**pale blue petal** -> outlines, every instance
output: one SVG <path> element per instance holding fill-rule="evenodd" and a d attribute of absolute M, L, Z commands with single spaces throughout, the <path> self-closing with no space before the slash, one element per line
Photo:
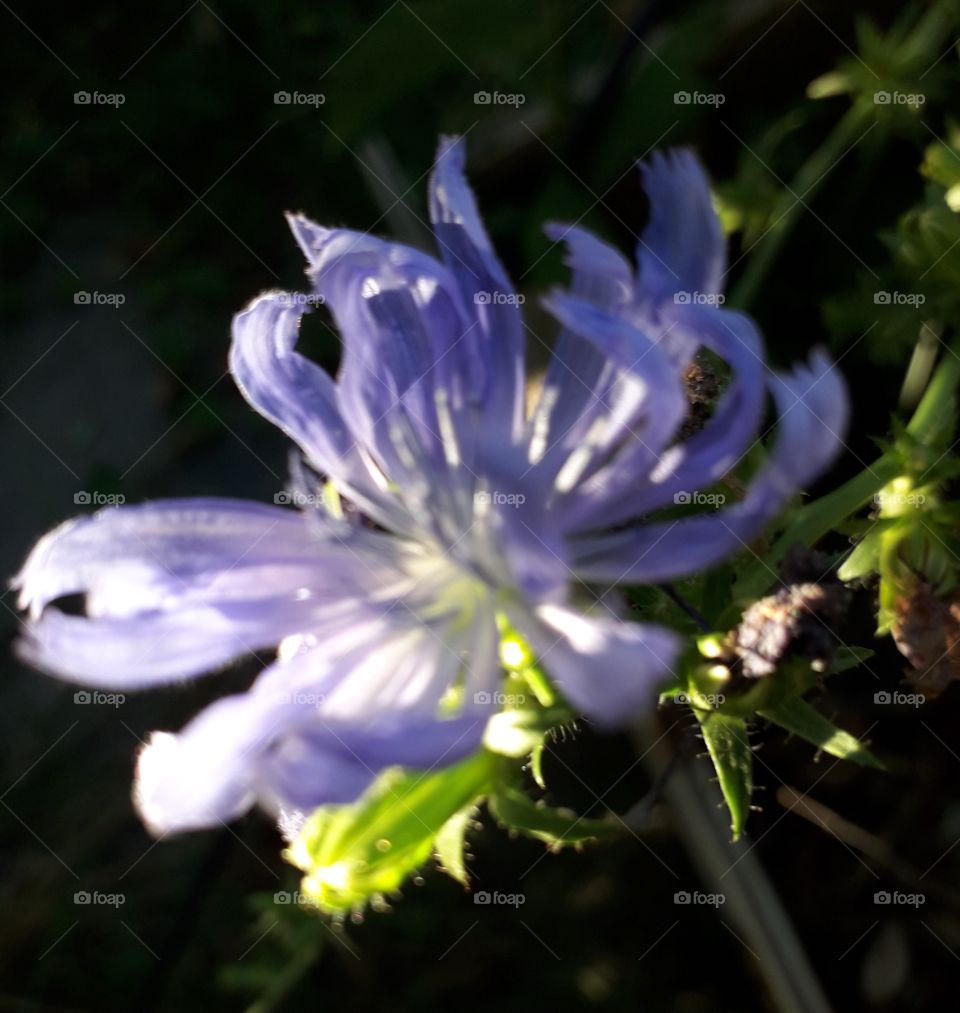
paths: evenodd
<path fill-rule="evenodd" d="M 841 448 L 848 415 L 848 400 L 845 385 L 836 368 L 820 353 L 813 354 L 810 366 L 799 368 L 792 374 L 775 378 L 773 390 L 780 413 L 777 441 L 771 458 L 759 472 L 741 503 L 694 517 L 648 524 L 643 527 L 578 539 L 574 544 L 574 568 L 582 579 L 614 583 L 659 583 L 711 567 L 730 554 L 749 548 L 749 544 L 778 513 L 785 501 L 827 468 Z"/>
<path fill-rule="evenodd" d="M 441 140 L 429 186 L 429 211 L 441 257 L 456 279 L 465 305 L 471 310 L 478 332 L 474 339 L 479 357 L 485 368 L 480 404 L 485 414 L 484 425 L 511 443 L 518 439 L 522 428 L 525 396 L 524 335 L 522 316 L 513 286 L 494 251 L 479 214 L 474 196 L 464 176 L 465 146 L 461 138 L 448 137 Z"/>
<path fill-rule="evenodd" d="M 303 563 L 320 539 L 318 531 L 298 512 L 248 501 L 213 498 L 197 498 L 109 508 L 64 523 L 40 539 L 11 585 L 20 592 L 18 604 L 35 616 L 56 597 L 87 592 L 115 611 L 159 607 L 168 596 L 180 594 L 197 584 L 209 585 L 226 572 L 236 588 L 252 584 L 259 596 L 273 588 L 286 591 L 296 587 L 303 574 Z"/>
<path fill-rule="evenodd" d="M 670 301 L 679 292 L 713 295 L 722 291 L 726 260 L 726 247 L 719 219 L 712 206 L 708 178 L 694 155 L 687 150 L 673 150 L 667 154 L 655 153 L 641 168 L 643 184 L 650 201 L 650 217 L 637 248 L 639 271 L 638 300 L 653 304 Z"/>
<path fill-rule="evenodd" d="M 582 612 L 566 606 L 544 605 L 532 611 L 518 610 L 511 611 L 511 619 L 536 653 L 538 662 L 547 671 L 576 710 L 598 724 L 607 727 L 622 727 L 643 710 L 655 705 L 658 688 L 671 676 L 682 644 L 675 634 L 661 627 L 624 621 L 598 604 L 593 611 Z"/>
<path fill-rule="evenodd" d="M 581 504 L 570 512 L 571 522 L 583 530 L 613 526 L 673 504 L 678 494 L 689 494 L 713 485 L 737 465 L 754 443 L 766 400 L 766 371 L 761 337 L 749 317 L 739 313 L 702 306 L 686 306 L 670 312 L 677 331 L 724 359 L 731 366 L 732 378 L 709 421 L 699 433 L 671 447 L 658 446 L 654 464 L 640 445 L 623 454 L 612 466 L 577 493 Z"/>

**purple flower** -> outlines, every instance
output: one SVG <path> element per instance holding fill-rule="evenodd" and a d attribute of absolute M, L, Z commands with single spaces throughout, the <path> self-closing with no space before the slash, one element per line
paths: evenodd
<path fill-rule="evenodd" d="M 178 734 L 156 733 L 139 758 L 135 796 L 141 815 L 157 834 L 229 821 L 257 802 L 276 814 L 354 799 L 387 765 L 427 768 L 454 762 L 479 747 L 501 677 L 498 623 L 507 622 L 529 644 L 574 709 L 601 725 L 615 725 L 648 703 L 678 654 L 678 639 L 666 629 L 627 621 L 613 584 L 664 581 L 710 566 L 754 537 L 788 498 L 833 458 L 847 417 L 843 384 L 822 355 L 787 377 L 767 372 L 757 331 L 748 318 L 720 306 L 725 250 L 703 172 L 688 152 L 655 158 L 642 169 L 653 212 L 638 249 L 638 276 L 620 254 L 578 226 L 549 225 L 548 235 L 567 244 L 573 286 L 545 301 L 563 327 L 536 403 L 526 412 L 525 327 L 514 291 L 487 237 L 463 173 L 463 143 L 443 140 L 430 184 L 430 212 L 442 258 L 292 215 L 290 225 L 309 262 L 312 295 L 263 294 L 235 319 L 229 365 L 246 400 L 298 444 L 305 458 L 294 491 L 301 510 L 219 499 L 167 501 L 109 509 L 68 522 L 39 541 L 14 583 L 31 618 L 20 651 L 32 664 L 63 678 L 107 689 L 145 687 L 193 677 L 255 651 L 279 650 L 247 692 L 218 700 Z M 656 513 L 719 481 L 753 445 L 770 388 L 781 411 L 776 447 L 739 503 L 701 515 L 667 520 Z M 685 442 L 677 438 L 689 406 L 682 375 L 702 346 L 729 362 L 733 376 L 706 427 Z M 299 320 L 321 298 L 343 337 L 342 364 L 336 381 L 296 351 Z M 66 614 L 50 603 L 84 593 L 85 615 Z"/>

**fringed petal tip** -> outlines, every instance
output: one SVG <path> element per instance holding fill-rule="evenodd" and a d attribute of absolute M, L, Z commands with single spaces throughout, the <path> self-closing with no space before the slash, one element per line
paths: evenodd
<path fill-rule="evenodd" d="M 664 153 L 655 153 L 640 164 L 641 181 L 650 203 L 649 219 L 637 248 L 641 291 L 657 302 L 679 291 L 711 294 L 721 291 L 726 263 L 726 246 L 720 222 L 712 203 L 708 176 L 696 156 L 688 149 L 674 149 Z"/>
<path fill-rule="evenodd" d="M 799 365 L 789 373 L 772 375 L 770 383 L 780 416 L 778 422 L 779 435 L 774 450 L 774 462 L 780 466 L 796 490 L 813 481 L 831 465 L 841 450 L 849 419 L 850 409 L 847 386 L 836 364 L 821 347 L 811 351 L 807 364 Z"/>
<path fill-rule="evenodd" d="M 709 178 L 698 157 L 691 148 L 677 147 L 661 151 L 655 151 L 647 157 L 637 162 L 645 187 L 650 186 L 655 190 L 662 181 L 672 185 L 676 177 L 682 176 L 688 184 L 694 184 L 709 191 Z M 648 189 L 648 196 L 654 196 Z"/>
<path fill-rule="evenodd" d="M 46 604 L 59 595 L 55 579 L 51 584 L 50 561 L 56 547 L 69 532 L 78 526 L 88 522 L 88 518 L 78 517 L 64 522 L 40 538 L 25 560 L 20 570 L 9 582 L 9 587 L 18 593 L 17 607 L 22 610 L 26 610 L 30 619 L 38 618 Z"/>
<path fill-rule="evenodd" d="M 328 239 L 336 230 L 319 225 L 300 212 L 286 212 L 285 217 L 293 236 L 303 252 L 309 264 L 313 264 Z"/>
<path fill-rule="evenodd" d="M 633 272 L 630 264 L 621 253 L 588 230 L 571 223 L 550 221 L 543 224 L 543 233 L 554 243 L 564 243 L 566 252 L 565 262 L 574 272 L 592 276 L 603 276 L 612 284 L 616 286 L 621 298 L 625 300 L 629 297 L 633 282 Z"/>

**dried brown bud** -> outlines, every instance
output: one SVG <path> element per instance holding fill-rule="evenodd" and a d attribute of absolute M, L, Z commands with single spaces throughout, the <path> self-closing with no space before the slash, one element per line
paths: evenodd
<path fill-rule="evenodd" d="M 809 657 L 817 669 L 824 671 L 834 656 L 837 640 L 832 628 L 844 617 L 849 601 L 849 593 L 832 573 L 826 556 L 797 547 L 787 554 L 781 567 L 783 587 L 774 594 L 758 600 L 744 614 L 740 624 L 732 633 L 731 646 L 741 661 L 741 673 L 750 679 L 770 676 L 787 657 Z"/>
<path fill-rule="evenodd" d="M 919 579 L 910 594 L 898 598 L 896 602 L 896 618 L 892 628 L 892 634 L 897 647 L 912 666 L 904 673 L 909 682 L 930 698 L 936 697 L 953 681 L 960 680 L 960 597 L 956 593 L 947 602 L 936 595 L 931 585 Z"/>

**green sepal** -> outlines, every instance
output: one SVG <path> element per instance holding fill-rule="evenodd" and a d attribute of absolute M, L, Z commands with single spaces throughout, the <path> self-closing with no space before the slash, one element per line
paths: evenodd
<path fill-rule="evenodd" d="M 590 842 L 617 838 L 623 831 L 623 825 L 615 821 L 580 817 L 570 809 L 549 807 L 544 801 L 533 801 L 519 787 L 505 785 L 497 788 L 488 800 L 489 810 L 500 825 L 507 829 L 544 842 L 553 850 L 569 846 L 578 846 Z"/>
<path fill-rule="evenodd" d="M 883 765 L 866 746 L 849 733 L 838 728 L 810 704 L 799 698 L 786 700 L 760 712 L 759 716 L 804 739 L 830 755 L 857 763 L 862 766 L 883 769 Z"/>
<path fill-rule="evenodd" d="M 541 740 L 534 748 L 531 753 L 530 762 L 530 771 L 536 784 L 544 791 L 546 786 L 543 770 L 543 758 L 545 751 L 545 741 Z"/>
<path fill-rule="evenodd" d="M 454 879 L 465 887 L 469 887 L 469 876 L 466 868 L 464 854 L 466 833 L 470 826 L 476 813 L 476 806 L 471 803 L 453 816 L 442 826 L 435 839 L 435 851 L 443 870 Z"/>
<path fill-rule="evenodd" d="M 717 774 L 721 790 L 731 818 L 731 829 L 733 841 L 739 838 L 746 824 L 753 791 L 753 754 L 750 746 L 747 725 L 743 718 L 716 712 L 694 711 L 699 722 L 705 743 Z"/>
<path fill-rule="evenodd" d="M 878 568 L 880 549 L 880 537 L 881 531 L 871 531 L 856 545 L 848 557 L 838 569 L 837 576 L 841 581 L 846 582 L 866 577 L 875 572 Z"/>

